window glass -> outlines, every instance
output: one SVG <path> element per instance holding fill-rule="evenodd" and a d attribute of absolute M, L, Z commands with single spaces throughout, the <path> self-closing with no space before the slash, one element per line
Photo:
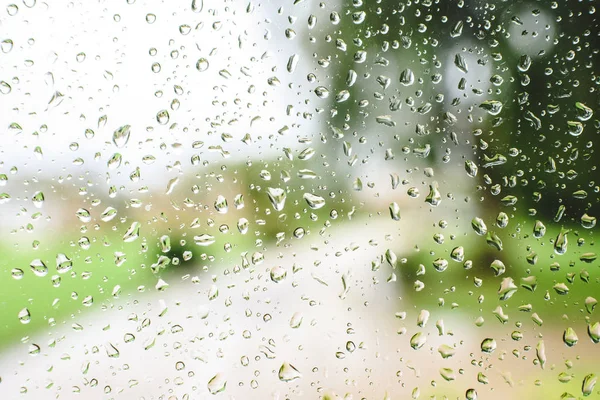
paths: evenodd
<path fill-rule="evenodd" d="M 332 0 L 181 0 L 64 1 L 3 0 L 0 5 L 0 275 L 0 392 L 3 399 L 373 399 L 600 399 L 598 380 L 600 271 L 597 251 L 600 180 L 596 150 L 599 143 L 598 4 L 591 0 Z"/>

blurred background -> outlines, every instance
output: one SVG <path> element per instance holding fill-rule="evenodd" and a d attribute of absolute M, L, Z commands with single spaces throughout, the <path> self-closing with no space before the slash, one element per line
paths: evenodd
<path fill-rule="evenodd" d="M 461 398 L 598 398 L 596 357 L 600 326 L 595 308 L 600 291 L 595 245 L 599 187 L 596 180 L 598 23 L 594 1 L 311 1 L 63 1 L 10 0 L 0 7 L 0 198 L 2 246 L 0 306 L 0 391 L 2 398 L 183 399 L 213 398 Z"/>

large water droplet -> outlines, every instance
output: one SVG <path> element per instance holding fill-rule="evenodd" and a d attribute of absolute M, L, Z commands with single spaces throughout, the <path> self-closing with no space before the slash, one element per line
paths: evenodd
<path fill-rule="evenodd" d="M 47 275 L 48 271 L 48 269 L 46 265 L 42 260 L 38 259 L 34 259 L 30 264 L 30 267 L 33 273 L 37 276 L 42 277 Z"/>
<path fill-rule="evenodd" d="M 481 236 L 486 234 L 487 232 L 487 227 L 484 221 L 480 217 L 476 217 L 471 221 L 471 225 L 473 229 L 477 234 Z"/>
<path fill-rule="evenodd" d="M 66 254 L 62 253 L 58 253 L 56 257 L 56 268 L 59 274 L 60 273 L 65 273 L 71 270 L 73 265 L 72 261 Z"/>
<path fill-rule="evenodd" d="M 410 345 L 413 349 L 417 350 L 424 346 L 426 342 L 426 337 L 422 332 L 418 332 L 411 337 L 410 341 Z"/>
<path fill-rule="evenodd" d="M 207 59 L 205 58 L 201 58 L 197 60 L 196 65 L 196 69 L 200 72 L 202 72 L 206 71 L 209 67 L 209 63 Z"/>
<path fill-rule="evenodd" d="M 305 193 L 303 197 L 311 209 L 318 209 L 322 208 L 325 204 L 325 199 L 319 196 L 309 193 Z"/>
<path fill-rule="evenodd" d="M 20 312 L 19 310 L 18 317 L 19 321 L 23 324 L 28 324 L 31 320 L 31 316 L 30 312 L 27 308 L 23 308 Z"/>
<path fill-rule="evenodd" d="M 199 13 L 203 10 L 204 4 L 204 0 L 192 0 L 191 5 L 192 12 Z"/>
<path fill-rule="evenodd" d="M 278 375 L 279 379 L 284 382 L 288 382 L 301 378 L 301 375 L 299 371 L 292 365 L 287 362 L 284 362 L 281 366 L 279 370 Z"/>
<path fill-rule="evenodd" d="M 226 388 L 227 381 L 222 373 L 218 373 L 210 379 L 207 385 L 207 387 L 210 393 L 214 395 L 224 391 Z"/>
<path fill-rule="evenodd" d="M 113 132 L 113 142 L 118 148 L 122 148 L 126 146 L 129 140 L 130 136 L 130 125 L 124 125 L 117 129 Z"/>
<path fill-rule="evenodd" d="M 213 244 L 216 240 L 214 236 L 207 234 L 200 234 L 202 235 L 198 235 L 194 236 L 194 241 L 196 245 L 206 247 L 204 246 L 209 246 Z"/>
<path fill-rule="evenodd" d="M 267 190 L 268 197 L 270 201 L 273 208 L 277 211 L 282 211 L 285 205 L 286 198 L 286 194 L 285 189 L 268 187 Z"/>
<path fill-rule="evenodd" d="M 170 116 L 168 110 L 165 110 L 163 109 L 156 114 L 156 119 L 158 123 L 162 125 L 166 125 L 169 121 L 170 120 Z"/>
<path fill-rule="evenodd" d="M 480 108 L 481 108 L 488 112 L 489 114 L 494 116 L 499 114 L 503 108 L 503 104 L 499 101 L 495 100 L 488 100 L 486 101 L 485 101 L 480 104 Z"/>
<path fill-rule="evenodd" d="M 31 199 L 33 203 L 36 208 L 42 208 L 43 204 L 44 204 L 45 198 L 43 192 L 39 191 L 33 195 Z"/>
<path fill-rule="evenodd" d="M 134 221 L 127 230 L 123 236 L 123 241 L 127 243 L 132 242 L 138 239 L 139 237 L 141 225 L 138 221 Z"/>

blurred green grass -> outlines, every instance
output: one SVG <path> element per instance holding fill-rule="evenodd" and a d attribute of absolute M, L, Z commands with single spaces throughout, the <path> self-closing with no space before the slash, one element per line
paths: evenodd
<path fill-rule="evenodd" d="M 143 285 L 148 285 L 156 280 L 146 266 L 150 258 L 147 253 L 142 253 L 139 242 L 126 243 L 114 237 L 111 246 L 106 247 L 99 243 L 92 244 L 90 250 L 83 250 L 78 247 L 69 247 L 60 242 L 49 240 L 45 247 L 34 251 L 7 249 L 0 249 L 4 257 L 2 272 L 5 280 L 4 288 L 0 293 L 0 348 L 8 346 L 18 338 L 22 338 L 53 324 L 77 324 L 77 317 L 87 309 L 93 309 L 111 302 L 115 288 L 119 285 L 121 297 Z M 69 271 L 60 275 L 56 269 L 56 256 L 58 252 L 67 254 L 72 260 L 74 267 Z M 35 276 L 29 265 L 35 259 L 41 259 L 49 269 L 46 276 Z M 29 324 L 22 324 L 17 315 L 24 307 L 30 311 L 31 317 Z M 126 260 L 120 267 L 115 264 L 115 252 L 126 253 Z M 24 271 L 21 279 L 17 280 L 11 277 L 13 268 L 18 268 Z M 87 306 L 82 303 L 87 296 L 92 296 L 93 304 Z M 60 285 L 53 285 L 53 276 L 60 276 Z M 89 256 L 88 262 L 84 261 Z"/>
<path fill-rule="evenodd" d="M 583 321 L 587 314 L 584 309 L 584 299 L 589 296 L 600 298 L 600 281 L 598 271 L 598 261 L 587 262 L 579 260 L 582 254 L 594 252 L 594 247 L 599 235 L 593 230 L 587 230 L 579 226 L 572 226 L 567 253 L 563 255 L 556 254 L 552 243 L 560 231 L 560 226 L 548 226 L 547 231 L 543 238 L 535 238 L 528 230 L 528 226 L 523 223 L 519 240 L 508 239 L 512 232 L 507 230 L 494 229 L 503 237 L 504 249 L 499 251 L 487 245 L 484 236 L 478 236 L 473 233 L 453 242 L 447 241 L 441 245 L 436 245 L 434 255 L 422 250 L 410 259 L 410 265 L 403 281 L 408 300 L 424 309 L 440 307 L 439 299 L 443 297 L 445 309 L 454 308 L 455 312 L 464 314 L 474 319 L 483 314 L 488 320 L 492 310 L 501 305 L 510 314 L 511 320 L 529 318 L 534 313 L 538 313 L 543 320 L 558 324 L 565 317 L 556 307 L 563 309 L 570 321 Z M 517 289 L 509 299 L 501 300 L 498 291 L 503 278 L 512 278 Z M 465 248 L 465 260 L 473 260 L 473 267 L 466 271 L 462 262 L 453 261 L 450 256 L 452 249 L 460 245 Z M 498 277 L 494 276 L 490 263 L 496 259 L 500 260 L 506 265 L 506 271 Z M 443 272 L 437 272 L 431 264 L 438 258 L 444 258 L 449 261 L 449 268 Z M 521 279 L 535 275 L 537 286 L 533 292 L 521 286 Z M 553 288 L 556 283 L 564 283 L 569 289 L 568 294 L 560 295 Z M 413 282 L 418 279 L 426 285 L 420 293 L 413 289 Z M 418 264 L 424 264 L 426 271 L 425 275 L 417 276 L 415 272 Z M 533 252 L 537 253 L 537 260 L 533 266 L 526 258 Z M 531 305 L 531 312 L 516 311 L 521 305 Z M 554 271 L 550 268 L 551 263 L 558 263 L 561 269 Z M 478 288 L 473 282 L 476 277 L 483 280 Z M 584 245 L 578 246 L 577 238 L 584 238 Z M 587 273 L 589 277 L 586 282 L 581 278 Z M 479 303 L 479 296 L 483 296 L 483 302 Z M 580 313 L 573 313 L 578 308 Z M 526 217 L 520 220 L 528 221 Z"/>

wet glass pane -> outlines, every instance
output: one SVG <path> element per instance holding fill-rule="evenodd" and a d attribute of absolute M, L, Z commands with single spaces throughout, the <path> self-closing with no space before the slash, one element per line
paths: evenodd
<path fill-rule="evenodd" d="M 597 254 L 600 178 L 596 148 L 600 144 L 598 3 L 586 0 L 372 0 L 315 1 L 159 0 L 75 1 L 7 0 L 0 4 L 0 270 L 0 398 L 5 399 L 512 399 L 598 399 L 600 265 Z"/>

